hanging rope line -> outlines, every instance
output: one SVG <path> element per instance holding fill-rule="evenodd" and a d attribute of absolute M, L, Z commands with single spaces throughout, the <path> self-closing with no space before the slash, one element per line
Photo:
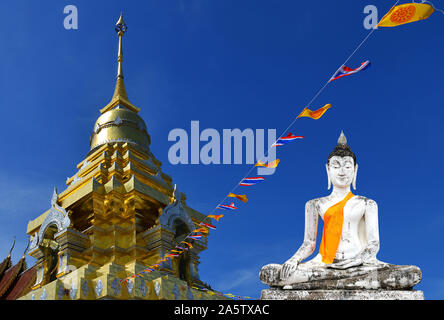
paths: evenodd
<path fill-rule="evenodd" d="M 349 61 L 356 53 L 368 40 L 377 29 L 376 27 L 369 31 L 363 39 L 354 49 L 344 62 L 336 70 L 310 100 L 306 106 L 306 108 L 310 107 L 312 104 L 320 95 L 325 89 L 331 81 L 332 79 Z M 274 144 L 278 142 L 278 140 L 283 138 L 288 131 L 295 123 L 299 116 L 298 114 L 292 121 L 282 132 L 273 144 L 272 143 L 266 152 L 259 161 L 264 161 Z M 229 193 L 233 193 L 241 184 L 242 181 L 247 178 L 256 165 L 253 165 L 247 172 L 231 190 Z M 228 197 L 227 194 L 208 215 L 200 222 L 200 227 L 207 219 L 211 219 L 210 215 L 211 216 L 219 206 L 223 204 Z M 236 299 L 253 299 L 253 298 L 244 296 L 244 297 L 231 294 L 222 294 L 214 292 L 212 294 L 221 295 Z M 141 273 L 122 279 L 121 283 L 125 285 L 128 281 L 129 278 L 134 278 L 146 272 L 141 272 Z M 161 264 L 157 263 L 147 268 L 147 269 L 153 270 Z M 193 288 L 208 292 L 213 291 L 205 288 L 199 288 L 194 286 Z M 390 10 L 392 10 L 401 0 L 397 0 L 392 6 Z M 193 233 L 197 233 L 192 231 L 183 239 L 188 239 Z M 168 255 L 165 255 L 161 262 L 166 261 Z M 434 8 L 436 10 L 441 11 L 444 15 L 444 11 Z M 422 1 L 422 3 L 429 2 L 433 6 L 429 1 Z M 167 274 L 169 273 L 161 272 L 161 274 Z M 179 254 L 175 255 L 178 256 Z"/>
<path fill-rule="evenodd" d="M 354 55 L 362 46 L 366 42 L 376 29 L 372 29 L 366 36 L 358 45 L 349 56 L 329 78 L 325 83 L 312 98 L 306 106 L 308 109 L 315 100 L 324 90 L 328 85 L 333 75 L 337 73 Z M 298 117 L 296 116 L 290 124 L 285 128 L 277 139 L 274 143 L 276 143 L 279 139 L 283 137 L 288 130 L 293 126 L 296 121 Z M 250 172 L 255 168 L 254 164 L 235 186 L 231 189 L 230 193 L 236 190 L 242 180 L 249 176 Z M 228 197 L 226 195 L 210 213 L 210 215 L 213 214 L 217 207 L 225 201 Z M 266 158 L 272 147 L 270 146 L 267 151 L 265 155 L 259 160 L 262 161 Z M 397 5 L 400 0 L 397 0 L 392 8 Z M 207 216 L 202 222 L 206 220 L 209 217 Z"/>

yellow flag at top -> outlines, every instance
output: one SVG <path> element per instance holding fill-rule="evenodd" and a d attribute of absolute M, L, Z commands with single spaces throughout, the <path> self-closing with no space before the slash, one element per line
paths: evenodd
<path fill-rule="evenodd" d="M 326 111 L 328 109 L 331 107 L 331 104 L 326 104 L 325 106 L 317 110 L 313 111 L 307 108 L 303 108 L 305 109 L 299 114 L 297 118 L 302 117 L 307 117 L 318 120 Z"/>
<path fill-rule="evenodd" d="M 377 26 L 380 27 L 393 27 L 408 23 L 426 19 L 434 12 L 434 8 L 430 5 L 423 3 L 408 3 L 393 7 L 380 21 Z"/>

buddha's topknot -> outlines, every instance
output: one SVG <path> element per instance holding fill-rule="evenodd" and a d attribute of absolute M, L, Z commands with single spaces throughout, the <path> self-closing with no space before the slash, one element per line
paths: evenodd
<path fill-rule="evenodd" d="M 356 166 L 356 157 L 349 146 L 347 144 L 347 140 L 343 132 L 341 130 L 341 134 L 338 140 L 338 143 L 335 147 L 333 151 L 329 154 L 328 161 L 334 156 L 344 157 L 348 156 L 352 157 L 354 161 L 354 165 Z"/>

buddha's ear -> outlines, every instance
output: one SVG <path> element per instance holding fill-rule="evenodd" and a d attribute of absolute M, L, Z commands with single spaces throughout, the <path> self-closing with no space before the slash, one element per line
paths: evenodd
<path fill-rule="evenodd" d="M 327 176 L 328 178 L 328 190 L 330 190 L 331 186 L 331 182 L 329 170 L 328 163 L 326 165 Z"/>
<path fill-rule="evenodd" d="M 352 185 L 354 190 L 356 190 L 356 184 L 357 174 L 358 168 L 358 164 L 356 164 L 355 167 L 353 180 Z"/>

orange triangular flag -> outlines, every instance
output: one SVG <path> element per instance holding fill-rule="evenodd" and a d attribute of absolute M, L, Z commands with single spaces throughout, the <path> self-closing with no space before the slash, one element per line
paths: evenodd
<path fill-rule="evenodd" d="M 238 195 L 230 192 L 227 196 L 228 197 L 234 197 L 244 202 L 245 204 L 248 200 L 248 199 L 246 195 Z"/>
<path fill-rule="evenodd" d="M 201 228 L 193 230 L 192 232 L 196 232 L 209 233 L 209 232 L 208 228 L 205 227 L 201 227 Z"/>
<path fill-rule="evenodd" d="M 313 111 L 308 109 L 309 108 L 304 108 L 304 110 L 299 114 L 297 118 L 302 117 L 308 117 L 316 120 L 322 117 L 322 116 L 326 111 L 328 109 L 331 107 L 331 104 L 326 104 L 325 106 L 317 110 Z"/>
<path fill-rule="evenodd" d="M 216 221 L 220 221 L 218 220 L 220 219 L 225 215 L 221 214 L 219 215 L 208 215 L 208 217 L 215 219 Z"/>
<path fill-rule="evenodd" d="M 428 4 L 422 3 L 406 3 L 393 7 L 381 20 L 376 27 L 393 27 L 408 23 L 426 19 L 435 11 L 434 7 Z"/>
<path fill-rule="evenodd" d="M 256 166 L 260 166 L 268 168 L 276 168 L 278 165 L 280 161 L 280 159 L 275 159 L 277 160 L 272 161 L 267 164 L 266 164 L 263 162 L 259 160 L 255 165 Z"/>

